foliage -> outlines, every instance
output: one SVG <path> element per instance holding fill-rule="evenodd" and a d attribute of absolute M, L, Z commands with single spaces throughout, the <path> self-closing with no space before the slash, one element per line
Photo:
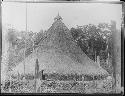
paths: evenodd
<path fill-rule="evenodd" d="M 44 33 L 42 29 L 40 32 L 38 32 L 35 36 L 35 40 L 34 38 L 35 45 L 38 45 L 43 37 L 44 37 Z"/>
<path fill-rule="evenodd" d="M 15 31 L 17 30 L 12 29 L 8 29 L 8 31 L 9 31 L 7 35 L 7 39 L 10 43 L 14 43 L 16 38 L 16 36 Z"/>
<path fill-rule="evenodd" d="M 101 57 L 100 58 L 100 63 L 101 63 L 100 65 L 110 73 L 112 73 L 112 67 L 113 67 L 111 63 L 111 62 L 106 63 L 108 62 L 106 61 L 108 58 L 110 62 L 112 57 L 113 49 L 113 45 L 112 32 L 111 25 L 110 25 L 106 23 L 101 23 L 96 26 L 97 25 L 90 24 L 82 26 L 77 26 L 77 28 L 71 28 L 71 30 L 70 31 L 74 39 L 77 43 L 77 44 L 86 55 L 91 59 L 97 62 L 97 56 Z M 105 62 L 102 62 L 103 61 Z"/>
<path fill-rule="evenodd" d="M 111 53 L 112 44 L 110 43 L 112 43 L 111 38 L 111 30 L 110 25 L 109 25 L 105 23 L 101 23 L 97 26 L 96 26 L 92 24 L 81 26 L 79 28 L 79 26 L 75 29 L 76 28 L 71 28 L 71 30 L 70 31 L 74 39 L 83 51 L 85 53 L 93 60 L 95 61 L 97 57 L 100 53 L 101 50 L 106 50 L 107 46 L 109 46 L 108 51 L 109 52 Z"/>
<path fill-rule="evenodd" d="M 73 80 L 75 81 L 70 80 L 66 81 L 54 80 L 49 81 L 43 80 L 40 81 L 39 84 L 37 91 L 37 92 L 42 93 L 49 93 L 47 92 L 54 93 L 66 93 L 66 92 L 70 93 L 74 92 L 72 93 L 108 93 L 112 91 L 112 87 L 113 83 L 114 82 L 112 77 L 110 78 L 106 78 L 103 80 L 99 80 L 83 81 L 77 81 Z M 35 82 L 33 78 L 33 80 L 28 79 L 25 81 L 21 80 L 17 81 L 19 80 L 14 80 L 10 82 L 11 81 L 5 81 L 5 84 L 1 84 L 3 85 L 1 86 L 2 92 L 7 93 L 5 92 L 10 92 L 9 89 L 10 88 L 11 88 L 11 92 L 18 93 L 33 93 L 34 91 L 34 86 Z M 32 76 L 28 74 L 27 74 L 27 76 Z"/>
<path fill-rule="evenodd" d="M 33 49 L 33 36 L 36 35 L 32 32 L 30 32 L 20 31 L 20 32 L 14 29 L 10 29 L 12 28 L 8 29 L 7 38 L 6 40 L 9 41 L 9 47 L 7 51 L 8 57 L 8 71 L 12 71 L 13 66 L 14 67 L 26 57 L 32 53 Z"/>

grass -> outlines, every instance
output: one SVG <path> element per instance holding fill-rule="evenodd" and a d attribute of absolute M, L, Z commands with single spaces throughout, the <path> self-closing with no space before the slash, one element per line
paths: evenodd
<path fill-rule="evenodd" d="M 66 81 L 58 81 L 60 80 L 52 81 L 42 80 L 40 83 L 42 84 L 37 84 L 40 86 L 37 86 L 37 93 L 108 93 L 112 91 L 112 81 L 108 80 L 102 80 L 104 81 L 99 80 L 93 81 L 95 80 L 91 81 L 72 81 L 74 80 Z M 28 81 L 14 81 L 16 82 L 12 84 L 11 88 L 11 92 L 14 93 L 34 93 L 34 80 L 30 80 Z M 6 91 L 2 86 L 1 90 L 2 88 L 1 92 L 3 93 L 7 93 L 10 91 L 6 89 Z"/>

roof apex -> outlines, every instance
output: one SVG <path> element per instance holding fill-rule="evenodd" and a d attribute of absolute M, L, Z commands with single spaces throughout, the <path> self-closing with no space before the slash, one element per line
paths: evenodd
<path fill-rule="evenodd" d="M 62 18 L 59 14 L 59 11 L 58 14 L 54 19 L 54 21 L 61 20 L 62 20 Z"/>

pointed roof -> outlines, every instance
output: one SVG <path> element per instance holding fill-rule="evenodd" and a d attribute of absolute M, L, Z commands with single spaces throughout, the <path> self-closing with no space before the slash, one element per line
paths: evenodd
<path fill-rule="evenodd" d="M 35 63 L 35 59 L 33 58 L 38 58 L 39 60 L 39 69 L 41 70 L 45 70 L 49 72 L 55 72 L 55 71 L 59 73 L 69 73 L 74 72 L 82 74 L 96 74 L 94 75 L 101 74 L 108 74 L 107 71 L 102 68 L 96 63 L 89 58 L 81 49 L 77 44 L 72 37 L 72 36 L 69 30 L 61 20 L 62 20 L 62 17 L 58 15 L 55 19 L 56 20 L 48 30 L 44 34 L 44 35 L 39 44 L 38 51 L 37 49 L 38 54 L 37 54 L 38 56 L 34 55 L 36 54 L 35 52 L 30 55 L 26 58 L 25 63 L 27 66 L 26 68 L 29 73 L 29 70 L 33 72 L 34 71 Z M 23 65 L 22 63 L 21 65 Z"/>
<path fill-rule="evenodd" d="M 46 34 L 45 38 L 42 40 L 40 45 L 41 45 L 38 50 L 39 50 L 39 56 L 40 64 L 41 64 L 45 64 L 46 68 L 45 66 L 45 70 L 47 69 L 50 71 L 48 72 L 55 71 L 59 71 L 63 73 L 63 71 L 68 72 L 74 71 L 83 73 L 88 74 L 107 74 L 107 73 L 104 69 L 100 68 L 100 66 L 89 58 L 81 49 L 74 40 L 69 30 L 66 26 L 61 20 L 62 20 L 61 15 L 60 17 L 58 13 L 58 15 L 59 16 L 55 17 L 55 21 L 56 20 L 52 25 L 47 31 L 45 34 Z"/>
<path fill-rule="evenodd" d="M 61 20 L 62 20 L 62 18 L 59 14 L 58 12 L 58 14 L 54 19 L 54 21 Z"/>

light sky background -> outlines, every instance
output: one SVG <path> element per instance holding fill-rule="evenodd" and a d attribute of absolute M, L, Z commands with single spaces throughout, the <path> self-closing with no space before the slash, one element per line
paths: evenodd
<path fill-rule="evenodd" d="M 46 30 L 51 26 L 54 21 L 54 18 L 57 16 L 58 12 L 63 19 L 63 21 L 68 28 L 75 27 L 77 26 L 75 25 L 85 25 L 90 23 L 98 25 L 96 24 L 103 22 L 110 23 L 111 20 L 115 20 L 117 24 L 117 29 L 120 29 L 121 27 L 122 13 L 122 5 L 120 4 L 113 4 L 95 3 L 27 3 L 27 28 L 29 31 L 38 32 L 42 29 L 45 30 Z M 22 30 L 26 30 L 26 3 L 17 3 L 7 2 L 3 2 L 2 5 L 2 22 L 3 26 L 9 24 L 10 24 L 15 28 L 20 31 Z"/>

